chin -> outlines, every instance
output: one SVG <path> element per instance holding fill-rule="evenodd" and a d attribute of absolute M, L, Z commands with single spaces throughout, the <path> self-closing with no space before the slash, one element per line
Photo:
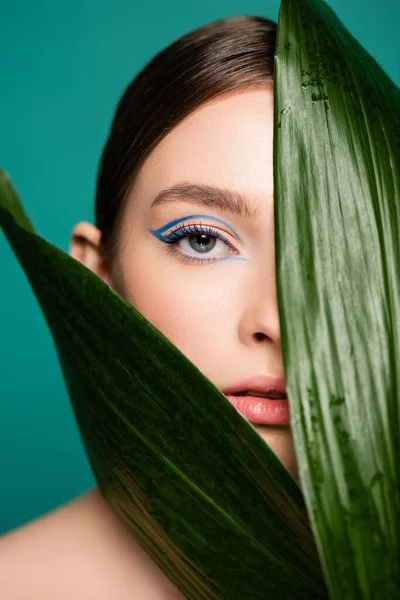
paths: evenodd
<path fill-rule="evenodd" d="M 260 435 L 275 453 L 300 487 L 300 483 L 294 447 L 293 437 L 290 426 L 275 426 L 260 424 L 253 424 L 253 425 Z"/>

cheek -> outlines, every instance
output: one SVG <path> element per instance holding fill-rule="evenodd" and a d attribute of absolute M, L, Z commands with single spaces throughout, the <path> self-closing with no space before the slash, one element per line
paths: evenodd
<path fill-rule="evenodd" d="M 119 287 L 118 292 L 140 312 L 204 373 L 211 374 L 211 366 L 231 342 L 230 337 L 233 331 L 234 310 L 232 300 L 234 293 L 234 281 L 227 282 L 221 275 L 222 269 L 205 266 L 193 266 L 187 267 L 169 257 L 167 261 L 152 258 L 148 256 L 146 260 L 125 261 L 120 263 Z"/>

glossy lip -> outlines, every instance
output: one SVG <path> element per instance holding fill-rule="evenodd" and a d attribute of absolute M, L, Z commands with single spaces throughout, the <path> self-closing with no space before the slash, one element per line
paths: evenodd
<path fill-rule="evenodd" d="M 251 423 L 255 424 L 276 425 L 290 425 L 290 420 L 289 403 L 287 399 L 275 400 L 251 396 L 242 396 L 226 395 L 227 399 L 236 409 L 239 413 Z"/>
<path fill-rule="evenodd" d="M 233 394 L 241 391 L 270 392 L 277 392 L 286 393 L 285 381 L 283 378 L 279 378 L 263 375 L 257 375 L 257 376 L 246 379 L 227 387 L 222 391 L 232 405 L 249 421 L 254 424 L 281 425 L 290 425 L 290 416 L 288 399 L 271 399 L 252 396 L 234 396 Z"/>

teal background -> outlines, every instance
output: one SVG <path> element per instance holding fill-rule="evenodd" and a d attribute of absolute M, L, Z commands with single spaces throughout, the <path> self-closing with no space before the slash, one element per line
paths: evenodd
<path fill-rule="evenodd" d="M 0 165 L 9 173 L 28 213 L 40 235 L 67 252 L 71 228 L 80 220 L 94 221 L 93 205 L 97 162 L 118 100 L 130 80 L 157 52 L 188 31 L 215 19 L 242 14 L 264 16 L 278 22 L 279 0 L 173 0 L 167 3 L 155 1 L 139 4 L 131 0 L 73 0 L 56 2 L 42 1 L 1 2 L 0 70 L 1 74 L 0 109 Z M 25 276 L 5 238 L 0 231 L 1 296 L 0 337 L 0 533 L 7 531 L 66 502 L 95 484 L 78 432 L 51 337 L 43 316 Z M 400 86 L 400 42 L 398 32 L 400 5 L 399 0 L 330 0 L 330 5 L 347 28 L 381 65 L 396 84 Z"/>

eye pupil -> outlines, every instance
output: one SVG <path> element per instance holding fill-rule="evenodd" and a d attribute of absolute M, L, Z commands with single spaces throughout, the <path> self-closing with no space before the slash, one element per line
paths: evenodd
<path fill-rule="evenodd" d="M 194 234 L 189 236 L 188 237 L 189 243 L 194 250 L 202 252 L 206 252 L 214 247 L 216 243 L 216 237 L 206 234 Z M 195 247 L 192 243 L 193 238 L 197 241 L 193 243 L 199 243 L 199 247 Z M 211 240 L 212 244 L 211 247 L 207 247 L 207 240 Z"/>

